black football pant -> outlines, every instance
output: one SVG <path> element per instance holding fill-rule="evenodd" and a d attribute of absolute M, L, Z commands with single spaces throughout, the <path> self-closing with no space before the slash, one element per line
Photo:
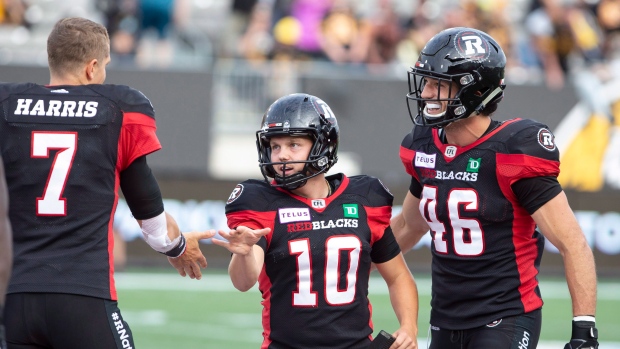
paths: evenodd
<path fill-rule="evenodd" d="M 122 318 L 116 301 L 79 295 L 46 293 L 13 293 L 7 295 L 4 315 L 5 321 L 8 349 L 92 349 L 135 348 L 131 332 L 127 324 Z"/>
<path fill-rule="evenodd" d="M 472 329 L 462 330 L 452 330 L 439 328 L 435 326 L 431 326 L 431 338 L 430 349 L 536 349 L 540 334 L 542 318 L 541 310 L 539 309 L 525 314 L 499 319 L 490 324 Z"/>

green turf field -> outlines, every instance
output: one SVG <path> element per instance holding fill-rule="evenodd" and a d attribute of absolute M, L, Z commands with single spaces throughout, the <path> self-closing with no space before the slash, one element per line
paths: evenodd
<path fill-rule="evenodd" d="M 185 349 L 204 348 L 226 349 L 259 348 L 262 339 L 260 293 L 256 288 L 244 293 L 235 290 L 226 275 L 220 270 L 206 270 L 201 281 L 177 276 L 172 269 L 158 272 L 118 272 L 116 277 L 120 308 L 124 317 L 128 321 L 134 335 L 136 347 L 140 349 L 181 348 Z M 550 348 L 554 347 L 563 348 L 562 342 L 570 337 L 571 306 L 565 282 L 560 278 L 541 278 L 541 289 L 545 303 L 543 310 L 543 326 L 541 340 Z M 606 345 L 601 345 L 602 349 L 620 348 L 620 282 L 599 281 L 599 298 L 597 316 L 597 325 L 600 337 Z M 373 319 L 376 331 L 384 329 L 392 333 L 398 326 L 390 305 L 387 289 L 380 278 L 373 274 L 370 289 L 370 298 L 373 305 Z M 419 335 L 420 339 L 419 348 L 425 348 L 430 307 L 430 278 L 426 275 L 417 275 L 417 279 L 420 294 Z"/>

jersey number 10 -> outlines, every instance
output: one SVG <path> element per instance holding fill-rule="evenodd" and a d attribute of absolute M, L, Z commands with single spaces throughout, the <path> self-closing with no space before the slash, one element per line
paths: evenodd
<path fill-rule="evenodd" d="M 359 265 L 361 246 L 361 242 L 357 236 L 333 236 L 327 239 L 325 249 L 326 253 L 325 260 L 324 282 L 325 288 L 325 301 L 331 305 L 342 305 L 351 303 L 355 298 L 357 278 L 357 272 Z M 297 256 L 297 289 L 293 294 L 293 306 L 304 307 L 316 307 L 318 304 L 318 297 L 317 292 L 312 290 L 312 266 L 310 250 L 310 242 L 308 238 L 289 241 L 289 254 Z M 346 277 L 346 289 L 339 289 L 340 280 L 339 276 L 340 256 L 343 250 L 348 251 L 349 259 L 349 264 Z"/>

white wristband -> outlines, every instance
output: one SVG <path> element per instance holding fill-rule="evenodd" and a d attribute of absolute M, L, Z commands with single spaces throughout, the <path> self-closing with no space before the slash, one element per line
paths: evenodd
<path fill-rule="evenodd" d="M 159 215 L 149 219 L 142 220 L 142 231 L 145 241 L 155 250 L 162 253 L 169 251 L 175 247 L 179 242 L 180 236 L 171 241 L 167 234 L 167 221 L 165 213 L 164 211 Z"/>
<path fill-rule="evenodd" d="M 577 316 L 573 317 L 573 321 L 583 321 L 594 322 L 595 324 L 595 318 L 594 316 L 584 315 L 582 316 Z"/>

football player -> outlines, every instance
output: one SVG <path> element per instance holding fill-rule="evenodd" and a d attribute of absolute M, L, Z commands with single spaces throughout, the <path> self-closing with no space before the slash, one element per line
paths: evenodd
<path fill-rule="evenodd" d="M 9 348 L 101 349 L 134 347 L 132 335 L 118 308 L 113 265 L 113 219 L 120 186 L 134 217 L 138 220 L 146 241 L 153 249 L 166 255 L 181 275 L 200 279 L 200 267 L 206 267 L 206 261 L 198 246 L 197 239 L 211 237 L 215 232 L 181 234 L 173 218 L 165 212 L 159 187 L 146 161 L 146 155 L 160 149 L 152 104 L 142 93 L 127 86 L 103 84 L 106 77 L 106 66 L 110 61 L 110 42 L 105 27 L 84 18 L 65 18 L 57 22 L 49 35 L 47 44 L 50 75 L 50 84 L 45 86 L 32 83 L 0 83 L 0 101 L 2 105 L 0 121 L 0 145 L 10 197 L 10 217 L 13 228 L 14 261 L 4 314 Z"/>
<path fill-rule="evenodd" d="M 245 292 L 257 283 L 263 299 L 263 348 L 368 348 L 373 330 L 368 292 L 369 275 L 373 262 L 387 283 L 393 307 L 401 326 L 393 333 L 397 340 L 390 348 L 416 348 L 418 299 L 415 283 L 389 226 L 393 196 L 377 178 L 363 175 L 349 177 L 343 174 L 324 175 L 336 163 L 339 140 L 339 130 L 336 118 L 327 104 L 317 97 L 306 94 L 291 94 L 278 99 L 266 111 L 256 135 L 259 164 L 265 180 L 247 180 L 237 185 L 227 201 L 226 214 L 231 231 L 219 233 L 229 241 L 214 240 L 215 244 L 223 246 L 233 253 L 228 272 L 235 287 Z"/>
<path fill-rule="evenodd" d="M 490 118 L 504 95 L 505 54 L 495 40 L 485 33 L 472 28 L 450 28 L 439 33 L 428 42 L 408 74 L 409 80 L 408 106 L 415 128 L 402 141 L 400 155 L 407 172 L 411 175 L 411 184 L 403 204 L 402 212 L 393 218 L 391 225 L 403 251 L 409 251 L 429 229 L 432 239 L 432 293 L 430 327 L 432 349 L 471 348 L 536 348 L 540 333 L 542 300 L 537 278 L 545 237 L 559 249 L 563 259 L 573 307 L 572 336 L 565 349 L 598 347 L 595 323 L 596 295 L 596 273 L 593 255 L 557 179 L 559 171 L 559 156 L 553 135 L 547 126 L 533 120 L 517 118 L 502 122 Z"/>
<path fill-rule="evenodd" d="M 8 215 L 8 193 L 5 181 L 3 161 L 0 161 L 0 349 L 6 349 L 5 333 L 3 315 L 5 296 L 9 280 L 12 266 L 12 237 L 11 226 Z"/>

